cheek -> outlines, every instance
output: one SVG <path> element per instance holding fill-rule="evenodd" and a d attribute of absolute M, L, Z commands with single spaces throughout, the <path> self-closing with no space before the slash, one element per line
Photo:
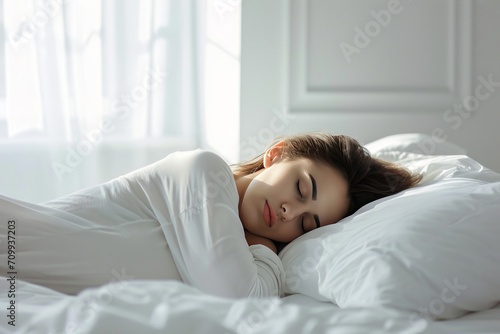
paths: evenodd
<path fill-rule="evenodd" d="M 261 215 L 261 211 L 264 205 L 264 201 L 270 197 L 272 189 L 265 184 L 259 181 L 257 183 L 255 180 L 251 182 L 246 190 L 244 197 L 243 196 L 242 206 L 245 210 L 245 215 L 250 215 L 254 217 Z"/>
<path fill-rule="evenodd" d="M 287 174 L 286 170 L 284 170 L 279 164 L 271 167 L 267 169 L 256 177 L 255 180 L 262 184 L 262 185 L 274 187 L 279 186 L 280 182 L 282 181 L 283 175 Z"/>
<path fill-rule="evenodd" d="M 259 217 L 258 205 L 255 193 L 249 186 L 243 198 L 239 214 L 241 220 L 244 227 L 250 230 L 252 225 Z"/>

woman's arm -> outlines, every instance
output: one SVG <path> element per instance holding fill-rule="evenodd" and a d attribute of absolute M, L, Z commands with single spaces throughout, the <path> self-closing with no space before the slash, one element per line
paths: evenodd
<path fill-rule="evenodd" d="M 269 248 L 275 253 L 277 254 L 277 248 L 273 241 L 269 239 L 253 234 L 245 230 L 245 237 L 247 242 L 249 246 L 257 244 L 261 244 Z"/>
<path fill-rule="evenodd" d="M 281 296 L 286 276 L 281 261 L 269 241 L 252 239 L 250 243 L 256 243 L 249 246 L 238 213 L 238 195 L 229 166 L 219 156 L 207 151 L 195 151 L 174 153 L 146 169 L 128 176 L 131 183 L 138 183 L 140 189 L 144 189 L 146 200 L 145 206 L 151 210 L 151 214 L 159 221 L 178 271 L 183 281 L 209 293 L 231 298 Z"/>

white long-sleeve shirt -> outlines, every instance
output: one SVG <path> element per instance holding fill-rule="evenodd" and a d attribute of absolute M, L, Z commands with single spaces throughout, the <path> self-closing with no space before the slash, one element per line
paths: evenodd
<path fill-rule="evenodd" d="M 40 205 L 31 204 L 0 196 L 0 209 L 18 222 L 19 229 L 18 254 L 19 262 L 24 264 L 19 278 L 64 292 L 74 294 L 87 287 L 100 285 L 121 279 L 179 279 L 208 293 L 235 298 L 253 296 L 281 296 L 284 279 L 284 270 L 278 255 L 263 245 L 247 245 L 238 212 L 238 194 L 232 171 L 222 158 L 209 151 L 196 150 L 173 153 L 155 163 L 110 181 Z M 6 235 L 6 228 L 2 225 L 0 232 Z M 7 262 L 0 258 L 0 266 Z"/>

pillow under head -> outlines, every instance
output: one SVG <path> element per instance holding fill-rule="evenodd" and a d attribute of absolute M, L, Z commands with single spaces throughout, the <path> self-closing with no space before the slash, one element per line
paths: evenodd
<path fill-rule="evenodd" d="M 500 301 L 500 182 L 491 183 L 465 178 L 448 178 L 410 189 L 395 195 L 372 202 L 338 223 L 315 230 L 293 241 L 279 254 L 287 273 L 285 292 L 289 294 L 302 293 L 323 301 L 330 301 L 342 307 L 387 307 L 413 311 L 413 318 L 451 319 L 469 312 L 491 308 Z"/>

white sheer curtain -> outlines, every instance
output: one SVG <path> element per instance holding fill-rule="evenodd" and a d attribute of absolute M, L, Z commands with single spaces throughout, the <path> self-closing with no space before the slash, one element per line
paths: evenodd
<path fill-rule="evenodd" d="M 204 1 L 183 0 L 4 0 L 1 7 L 3 20 L 1 35 L 3 39 L 0 62 L 0 153 L 3 164 L 0 168 L 1 182 L 0 193 L 28 201 L 44 201 L 111 178 L 159 159 L 172 151 L 198 147 L 200 143 L 199 104 L 203 54 L 202 50 Z"/>

